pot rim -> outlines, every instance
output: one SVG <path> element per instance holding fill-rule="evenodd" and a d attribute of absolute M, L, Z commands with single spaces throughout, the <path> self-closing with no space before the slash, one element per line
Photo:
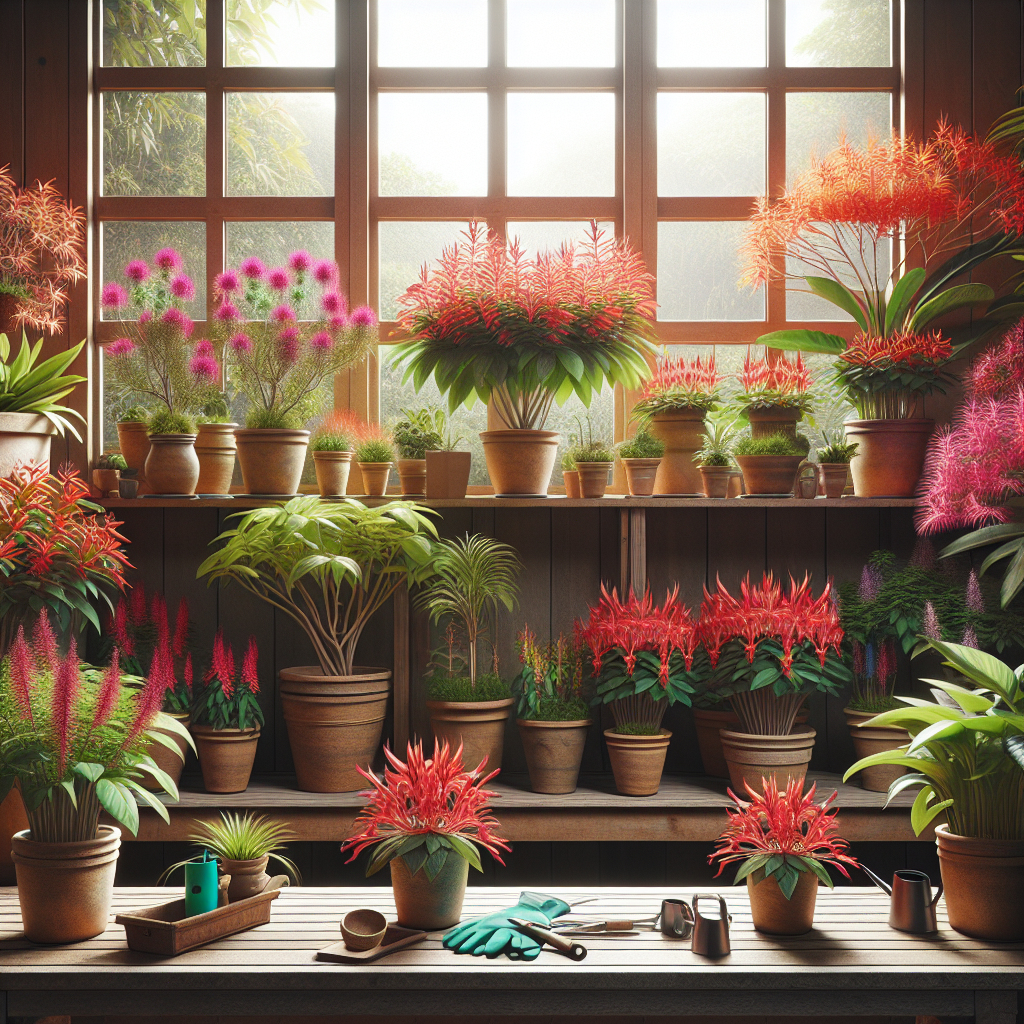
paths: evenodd
<path fill-rule="evenodd" d="M 391 461 L 385 462 L 366 462 L 360 461 L 356 463 L 360 469 L 382 469 L 386 467 L 390 469 L 395 463 Z"/>
<path fill-rule="evenodd" d="M 235 429 L 239 428 L 239 424 L 234 422 L 210 422 L 198 424 L 198 431 L 209 430 L 213 432 L 226 432 L 229 430 L 233 432 Z"/>
<path fill-rule="evenodd" d="M 311 451 L 314 462 L 318 461 L 333 462 L 351 462 L 354 455 L 354 451 Z"/>
<path fill-rule="evenodd" d="M 266 854 L 261 857 L 238 860 L 227 858 L 220 858 L 219 862 L 224 869 L 226 874 L 234 874 L 234 872 L 228 870 L 227 866 L 232 865 L 236 866 L 235 870 L 237 871 L 239 867 L 246 867 L 252 869 L 250 873 L 255 873 L 266 868 L 269 862 L 269 854 Z"/>
<path fill-rule="evenodd" d="M 514 702 L 514 698 L 510 698 L 488 701 L 456 701 L 426 700 L 425 704 L 428 709 L 447 710 L 497 710 L 511 706 Z"/>
<path fill-rule="evenodd" d="M 885 418 L 858 420 L 848 420 L 843 423 L 844 431 L 853 428 L 853 432 L 867 432 L 884 431 L 913 433 L 931 431 L 935 425 L 935 419 L 926 417 L 909 417 L 907 418 Z"/>
<path fill-rule="evenodd" d="M 518 429 L 507 428 L 491 430 L 480 431 L 479 435 L 484 444 L 498 442 L 540 443 L 557 445 L 560 434 L 556 431 L 552 431 L 536 429 Z"/>
<path fill-rule="evenodd" d="M 281 679 L 287 682 L 312 682 L 335 683 L 365 680 L 368 676 L 376 676 L 391 679 L 391 670 L 381 667 L 355 665 L 352 675 L 335 676 L 331 675 L 325 675 L 319 666 L 302 665 L 284 668 L 279 670 L 278 674 Z M 286 677 L 286 673 L 291 673 L 290 677 Z"/>
<path fill-rule="evenodd" d="M 765 460 L 772 461 L 777 464 L 784 465 L 791 463 L 797 465 L 808 460 L 802 455 L 734 455 L 734 457 L 741 467 L 745 461 L 749 461 L 753 464 Z"/>
<path fill-rule="evenodd" d="M 57 434 L 57 429 L 51 421 L 44 416 L 34 413 L 15 411 L 1 411 L 0 416 L 0 432 L 7 433 L 22 433 L 46 436 L 53 436 Z"/>
<path fill-rule="evenodd" d="M 280 440 L 307 441 L 311 434 L 309 430 L 284 428 L 252 428 L 240 427 L 235 429 L 236 439 L 251 440 Z"/>
<path fill-rule="evenodd" d="M 198 733 L 206 738 L 214 738 L 227 742 L 232 742 L 238 740 L 246 740 L 258 737 L 262 728 L 258 725 L 244 730 L 233 727 L 222 729 L 216 729 L 210 725 L 192 723 L 189 727 L 193 734 Z"/>
<path fill-rule="evenodd" d="M 620 461 L 624 466 L 629 465 L 639 468 L 650 468 L 660 463 L 663 457 L 626 458 L 620 457 Z"/>
<path fill-rule="evenodd" d="M 617 733 L 613 727 L 603 730 L 603 734 L 606 739 L 610 739 L 618 741 L 633 742 L 637 745 L 652 744 L 659 741 L 671 739 L 673 732 L 662 727 L 658 735 L 646 735 L 624 734 Z"/>
<path fill-rule="evenodd" d="M 592 719 L 572 720 L 536 720 L 517 718 L 516 722 L 519 727 L 540 728 L 578 728 L 589 727 L 592 723 Z"/>
<path fill-rule="evenodd" d="M 982 846 L 990 848 L 982 855 L 989 857 L 1005 857 L 1009 859 L 1018 859 L 1024 856 L 1024 839 L 994 839 L 986 837 L 974 837 L 964 836 L 950 831 L 948 824 L 944 823 L 935 826 L 936 841 L 941 857 L 942 847 L 939 841 L 940 834 L 948 844 L 948 849 L 957 846 L 972 846 L 980 851 Z M 1006 853 L 998 852 L 1002 848 Z"/>
<path fill-rule="evenodd" d="M 149 433 L 148 436 L 151 443 L 170 444 L 193 445 L 198 435 L 191 433 L 167 433 L 157 434 Z"/>
<path fill-rule="evenodd" d="M 31 848 L 42 848 L 53 850 L 58 847 L 66 850 L 71 854 L 77 850 L 87 853 L 98 844 L 111 844 L 115 842 L 119 845 L 122 833 L 120 827 L 99 823 L 98 832 L 108 834 L 98 834 L 95 839 L 66 842 L 47 842 L 36 840 L 30 838 L 31 829 L 20 830 L 12 835 L 12 839 Z M 26 852 L 31 856 L 31 849 Z"/>
<path fill-rule="evenodd" d="M 815 729 L 811 728 L 804 731 L 790 733 L 778 735 L 772 734 L 752 734 L 736 731 L 738 730 L 721 730 L 722 738 L 735 736 L 745 740 L 762 740 L 775 741 L 799 739 L 805 739 L 809 738 L 813 741 L 816 737 L 817 733 Z"/>
<path fill-rule="evenodd" d="M 651 421 L 681 421 L 694 422 L 706 420 L 708 411 L 693 407 L 685 407 L 675 410 L 656 413 L 651 416 Z"/>
<path fill-rule="evenodd" d="M 597 462 L 577 461 L 577 470 L 584 468 L 606 471 L 614 466 L 614 461 L 608 462 L 603 461 Z"/>

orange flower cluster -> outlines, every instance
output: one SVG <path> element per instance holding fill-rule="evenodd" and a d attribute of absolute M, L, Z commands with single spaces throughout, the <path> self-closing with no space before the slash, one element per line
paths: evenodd
<path fill-rule="evenodd" d="M 896 333 L 886 337 L 876 337 L 858 333 L 839 357 L 843 362 L 855 366 L 882 370 L 902 367 L 909 368 L 941 364 L 951 358 L 952 348 L 950 340 L 944 337 L 938 329 L 924 334 L 909 332 Z"/>

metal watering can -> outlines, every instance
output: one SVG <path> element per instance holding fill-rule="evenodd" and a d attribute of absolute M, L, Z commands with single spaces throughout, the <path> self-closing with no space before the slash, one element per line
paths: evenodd
<path fill-rule="evenodd" d="M 891 900 L 888 924 L 891 928 L 909 933 L 926 934 L 937 931 L 936 906 L 943 889 L 941 878 L 937 893 L 932 897 L 931 879 L 926 873 L 909 869 L 895 870 L 891 887 L 864 865 L 860 864 L 862 870 Z"/>
<path fill-rule="evenodd" d="M 727 957 L 731 951 L 729 928 L 732 918 L 728 911 L 725 899 L 720 894 L 698 893 L 693 898 L 693 916 L 694 920 L 691 947 L 692 953 L 711 958 Z M 706 916 L 699 910 L 698 903 L 702 900 L 718 901 L 718 916 Z"/>

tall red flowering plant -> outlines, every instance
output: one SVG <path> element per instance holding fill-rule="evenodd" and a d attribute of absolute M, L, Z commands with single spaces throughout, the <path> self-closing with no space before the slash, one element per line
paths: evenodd
<path fill-rule="evenodd" d="M 201 686 L 195 694 L 192 709 L 192 719 L 195 724 L 211 726 L 215 730 L 231 729 L 246 730 L 263 727 L 264 713 L 257 698 L 260 689 L 258 681 L 258 649 L 255 637 L 251 635 L 239 669 L 236 665 L 234 652 L 223 636 L 223 631 L 219 630 L 215 637 L 210 667 L 204 675 Z"/>
<path fill-rule="evenodd" d="M 643 422 L 655 415 L 690 410 L 706 412 L 715 408 L 718 403 L 722 377 L 712 356 L 705 361 L 700 356 L 691 361 L 681 358 L 659 358 L 650 379 L 644 383 L 640 398 L 634 406 L 633 416 Z"/>
<path fill-rule="evenodd" d="M 812 397 L 809 390 L 813 381 L 810 372 L 799 355 L 792 363 L 783 356 L 770 360 L 766 354 L 761 360 L 754 360 L 747 354 L 742 369 L 736 376 L 741 390 L 735 399 L 744 415 L 752 409 L 785 408 L 805 412 L 811 407 Z"/>

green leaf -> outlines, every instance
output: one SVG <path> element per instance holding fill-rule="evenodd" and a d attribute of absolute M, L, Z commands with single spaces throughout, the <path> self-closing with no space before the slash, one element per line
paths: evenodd
<path fill-rule="evenodd" d="M 954 802 L 951 798 L 929 806 L 934 796 L 934 791 L 931 786 L 926 786 L 919 791 L 911 810 L 911 823 L 916 835 L 920 835 L 935 817 L 948 807 Z"/>
<path fill-rule="evenodd" d="M 136 802 L 130 791 L 123 785 L 108 779 L 101 779 L 96 785 L 96 795 L 101 805 L 114 820 L 123 825 L 134 835 L 138 833 L 138 810 Z"/>
<path fill-rule="evenodd" d="M 428 880 L 432 882 L 440 872 L 444 866 L 451 851 L 446 847 L 441 847 L 432 854 L 428 856 L 423 867 L 424 872 Z"/>
<path fill-rule="evenodd" d="M 834 279 L 812 276 L 808 276 L 804 279 L 813 292 L 846 312 L 853 317 L 863 331 L 868 331 L 868 322 L 862 302 L 856 297 L 852 291 Z"/>
<path fill-rule="evenodd" d="M 930 645 L 943 656 L 946 662 L 970 679 L 982 686 L 990 689 L 1005 699 L 1012 701 L 1017 689 L 1017 680 L 1011 668 L 997 658 L 977 649 L 936 640 L 930 640 Z"/>
<path fill-rule="evenodd" d="M 902 329 L 906 314 L 915 296 L 921 287 L 927 274 L 923 268 L 914 268 L 904 273 L 893 287 L 886 312 L 884 328 L 885 334 L 889 335 L 894 329 Z"/>
<path fill-rule="evenodd" d="M 482 871 L 482 866 L 478 850 L 474 844 L 456 835 L 447 835 L 446 838 L 450 844 L 455 853 L 467 860 L 472 867 L 478 871 Z"/>
<path fill-rule="evenodd" d="M 102 776 L 105 770 L 102 764 L 87 762 L 78 762 L 72 766 L 72 772 L 92 783 L 97 782 Z"/>
<path fill-rule="evenodd" d="M 817 331 L 802 329 L 793 329 L 772 332 L 758 337 L 757 342 L 768 347 L 789 351 L 810 352 L 817 352 L 835 355 L 842 353 L 847 347 L 847 341 L 839 336 Z"/>
<path fill-rule="evenodd" d="M 919 331 L 933 320 L 956 309 L 973 306 L 994 299 L 994 291 L 989 285 L 973 282 L 951 287 L 924 302 L 918 306 L 908 321 L 908 330 Z"/>

